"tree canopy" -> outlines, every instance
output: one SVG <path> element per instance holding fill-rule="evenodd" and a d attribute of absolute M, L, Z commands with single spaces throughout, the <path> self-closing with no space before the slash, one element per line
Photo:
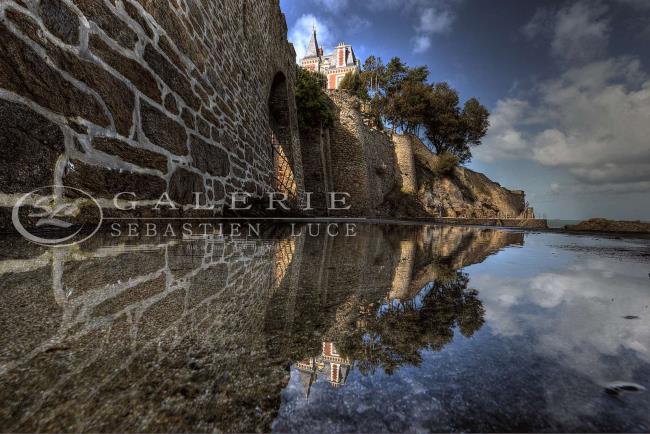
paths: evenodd
<path fill-rule="evenodd" d="M 347 91 L 363 100 L 367 100 L 369 98 L 368 93 L 368 88 L 363 81 L 359 72 L 348 72 L 341 81 L 339 85 L 339 89 Z"/>
<path fill-rule="evenodd" d="M 344 81 L 348 90 L 370 102 L 370 113 L 378 127 L 388 126 L 394 131 L 410 133 L 420 136 L 437 155 L 448 154 L 456 157 L 460 163 L 467 163 L 472 159 L 471 147 L 480 145 L 489 127 L 489 112 L 477 99 L 471 98 L 462 105 L 457 91 L 444 82 L 431 84 L 429 80 L 429 71 L 426 66 L 410 67 L 396 56 L 385 65 L 380 57 L 370 56 L 366 60 L 358 77 L 346 77 Z"/>
<path fill-rule="evenodd" d="M 336 341 L 336 346 L 343 355 L 355 361 L 356 365 L 363 374 L 373 373 L 379 367 L 388 374 L 392 374 L 401 366 L 408 365 L 419 366 L 422 361 L 421 350 L 442 351 L 453 339 L 457 331 L 466 337 L 472 337 L 485 323 L 485 309 L 478 295 L 478 291 L 469 287 L 469 276 L 465 273 L 441 266 L 439 277 L 425 286 L 421 292 L 421 300 L 395 301 L 383 306 L 379 311 L 369 309 L 361 315 L 363 326 L 343 335 Z"/>
<path fill-rule="evenodd" d="M 323 91 L 325 84 L 325 77 L 320 74 L 298 67 L 297 74 L 295 94 L 298 116 L 298 120 L 300 128 L 318 126 L 321 122 L 325 126 L 330 125 L 334 122 L 335 116 L 335 112 L 332 103 Z"/>

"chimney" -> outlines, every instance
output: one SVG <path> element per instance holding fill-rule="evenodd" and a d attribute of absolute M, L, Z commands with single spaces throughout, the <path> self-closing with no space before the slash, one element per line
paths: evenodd
<path fill-rule="evenodd" d="M 346 52 L 346 48 L 344 43 L 340 43 L 337 48 L 337 67 L 341 67 L 345 66 Z"/>

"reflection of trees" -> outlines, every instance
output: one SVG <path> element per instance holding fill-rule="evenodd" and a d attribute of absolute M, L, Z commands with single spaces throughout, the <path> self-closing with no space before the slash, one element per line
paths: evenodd
<path fill-rule="evenodd" d="M 467 274 L 459 271 L 445 273 L 424 287 L 417 297 L 406 301 L 388 301 L 377 309 L 371 309 L 361 313 L 360 326 L 354 331 L 344 335 L 340 338 L 338 346 L 343 354 L 356 361 L 357 366 L 362 373 L 369 373 L 380 367 L 388 374 L 393 373 L 399 366 L 408 364 L 418 366 L 421 362 L 420 350 L 425 349 L 440 351 L 453 340 L 455 327 L 459 330 L 463 336 L 470 337 L 483 326 L 485 311 L 476 290 L 468 288 L 469 278 Z"/>

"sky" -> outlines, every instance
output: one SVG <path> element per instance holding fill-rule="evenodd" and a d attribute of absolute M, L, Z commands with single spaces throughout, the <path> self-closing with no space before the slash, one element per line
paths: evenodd
<path fill-rule="evenodd" d="M 491 111 L 491 127 L 481 146 L 474 149 L 474 159 L 467 167 L 481 172 L 508 188 L 525 190 L 529 201 L 538 215 L 553 219 L 583 219 L 595 217 L 650 220 L 650 0 L 489 0 L 279 0 L 289 28 L 289 39 L 294 45 L 299 58 L 306 50 L 312 26 L 316 26 L 320 42 L 329 53 L 340 41 L 351 44 L 361 61 L 371 54 L 382 57 L 385 62 L 396 55 L 412 66 L 428 65 L 432 82 L 446 81 L 458 90 L 463 100 L 476 97 Z"/>

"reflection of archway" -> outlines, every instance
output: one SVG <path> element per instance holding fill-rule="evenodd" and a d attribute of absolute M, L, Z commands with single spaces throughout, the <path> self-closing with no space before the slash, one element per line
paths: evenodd
<path fill-rule="evenodd" d="M 274 189 L 279 192 L 286 193 L 293 202 L 296 203 L 298 190 L 294 171 L 295 165 L 293 159 L 293 154 L 291 146 L 292 141 L 290 112 L 288 95 L 287 82 L 286 78 L 283 73 L 278 72 L 275 77 L 271 89 L 269 99 L 269 117 L 271 129 L 271 148 L 274 165 Z"/>

